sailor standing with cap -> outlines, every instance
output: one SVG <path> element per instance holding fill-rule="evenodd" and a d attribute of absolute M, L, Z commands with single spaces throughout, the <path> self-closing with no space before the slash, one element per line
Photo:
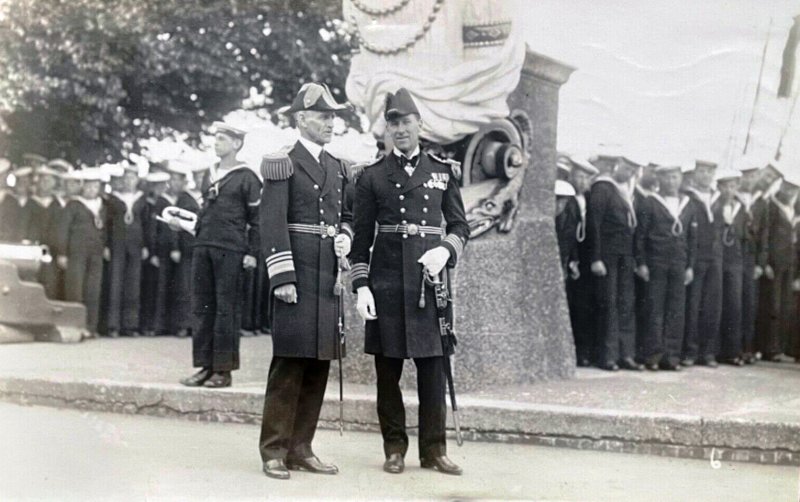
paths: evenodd
<path fill-rule="evenodd" d="M 55 193 L 61 173 L 59 170 L 49 165 L 42 165 L 36 169 L 35 176 L 36 191 L 32 197 L 31 205 L 31 232 L 29 237 L 31 241 L 48 246 L 52 254 L 55 250 L 54 233 L 62 207 Z M 62 299 L 63 289 L 58 286 L 63 283 L 63 275 L 55 263 L 43 263 L 39 271 L 38 278 L 43 287 L 48 298 L 56 300 Z"/>
<path fill-rule="evenodd" d="M 763 342 L 763 358 L 768 361 L 781 362 L 787 361 L 787 355 L 794 352 L 797 334 L 796 305 L 793 292 L 793 285 L 798 274 L 796 235 L 796 206 L 800 192 L 800 177 L 796 170 L 784 165 L 777 165 L 777 169 L 784 175 L 778 191 L 769 197 L 767 227 L 767 264 L 773 272 L 773 278 L 769 283 L 768 297 L 770 301 L 769 310 L 769 330 Z"/>
<path fill-rule="evenodd" d="M 140 332 L 140 311 L 142 263 L 150 256 L 145 245 L 145 227 L 148 216 L 148 206 L 144 193 L 138 189 L 139 178 L 137 165 L 125 164 L 118 191 L 113 191 L 108 200 L 111 257 L 109 269 L 110 273 L 110 283 L 108 305 L 108 335 L 115 338 L 121 334 L 131 336 L 138 336 Z"/>
<path fill-rule="evenodd" d="M 737 198 L 742 204 L 742 209 L 747 216 L 747 222 L 743 245 L 742 288 L 742 359 L 747 365 L 756 363 L 755 348 L 756 319 L 759 293 L 759 280 L 763 275 L 764 265 L 762 249 L 764 245 L 765 227 L 762 194 L 758 189 L 758 184 L 760 175 L 758 166 L 754 163 L 745 160 L 740 170 L 741 176 Z"/>
<path fill-rule="evenodd" d="M 271 301 L 273 356 L 270 366 L 265 398 L 259 447 L 265 475 L 278 479 L 289 479 L 289 470 L 304 470 L 321 474 L 336 474 L 339 469 L 335 465 L 324 463 L 314 455 L 312 444 L 323 400 L 330 364 L 344 348 L 337 329 L 337 299 L 334 294 L 337 272 L 337 257 L 345 257 L 350 251 L 352 235 L 350 211 L 344 198 L 347 185 L 345 166 L 323 148 L 331 140 L 335 114 L 348 106 L 336 103 L 326 86 L 309 82 L 302 87 L 287 112 L 292 114 L 302 137 L 288 152 L 265 157 L 260 168 L 265 182 L 261 210 L 261 245 L 267 268 L 272 295 Z"/>
<path fill-rule="evenodd" d="M 155 252 L 158 223 L 155 206 L 162 193 L 166 190 L 170 175 L 162 170 L 154 170 L 150 164 L 151 169 L 145 178 L 146 184 L 145 200 L 147 209 L 147 215 L 144 224 L 144 245 L 143 256 L 145 260 L 142 267 L 140 302 L 140 328 L 145 336 L 155 336 L 158 279 L 160 259 Z"/>
<path fill-rule="evenodd" d="M 596 331 L 594 313 L 594 291 L 593 276 L 591 272 L 591 247 L 587 238 L 587 219 L 588 197 L 593 178 L 599 174 L 599 170 L 585 159 L 574 157 L 570 159 L 571 166 L 570 181 L 576 192 L 575 201 L 579 209 L 580 220 L 573 236 L 577 244 L 577 272 L 574 264 L 570 264 L 570 274 L 567 280 L 567 296 L 569 304 L 570 316 L 576 348 L 577 364 L 581 367 L 589 367 L 596 359 Z"/>
<path fill-rule="evenodd" d="M 737 170 L 729 168 L 717 173 L 717 187 L 720 192 L 720 196 L 713 208 L 715 218 L 720 219 L 723 226 L 721 242 L 723 255 L 722 276 L 722 312 L 720 326 L 720 357 L 722 362 L 738 366 L 744 365 L 742 332 L 743 326 L 743 271 L 745 259 L 747 230 L 749 216 L 741 201 L 736 197 L 741 173 Z"/>
<path fill-rule="evenodd" d="M 4 235 L 0 236 L 0 239 L 12 242 L 20 242 L 24 240 L 29 240 L 30 235 L 31 205 L 31 194 L 33 175 L 33 167 L 23 166 L 12 170 L 11 175 L 15 182 L 11 191 L 2 202 L 3 206 L 0 211 L 4 219 Z"/>
<path fill-rule="evenodd" d="M 423 272 L 436 276 L 447 266 L 454 267 L 470 235 L 459 187 L 451 164 L 421 151 L 418 139 L 422 124 L 420 113 L 408 91 L 402 88 L 386 97 L 384 116 L 387 122 L 387 133 L 394 145 L 391 153 L 368 166 L 358 180 L 354 206 L 355 238 L 351 256 L 353 289 L 358 293 L 357 309 L 366 322 L 365 351 L 375 356 L 377 380 L 377 405 L 385 456 L 384 471 L 391 473 L 403 472 L 408 443 L 400 381 L 405 359 L 413 359 L 417 369 L 419 408 L 419 451 L 421 467 L 459 476 L 463 470 L 447 457 L 445 429 L 446 418 L 445 387 L 446 379 L 443 350 L 433 289 L 421 291 Z M 420 294 L 425 294 L 425 304 L 421 307 Z"/>
<path fill-rule="evenodd" d="M 98 168 L 85 168 L 76 174 L 82 182 L 82 194 L 69 201 L 59 224 L 58 235 L 58 249 L 60 254 L 57 258 L 58 265 L 66 269 L 65 280 L 65 300 L 85 303 L 87 311 L 87 330 L 97 337 L 100 308 L 103 267 L 104 258 L 110 254 L 107 246 L 107 233 L 108 229 L 107 212 L 104 202 L 100 195 L 104 178 L 103 174 Z"/>
<path fill-rule="evenodd" d="M 591 270 L 595 277 L 598 335 L 598 363 L 601 368 L 614 371 L 621 367 L 632 370 L 644 370 L 643 366 L 635 362 L 636 350 L 634 279 L 634 234 L 637 224 L 630 186 L 631 181 L 639 165 L 623 157 L 618 157 L 610 175 L 601 175 L 594 180 L 590 194 L 587 221 L 588 237 L 591 243 Z"/>
<path fill-rule="evenodd" d="M 557 179 L 555 184 L 556 206 L 555 224 L 562 271 L 565 280 L 571 276 L 570 265 L 577 266 L 578 258 L 577 240 L 576 236 L 581 218 L 579 205 L 575 200 L 576 193 L 573 186 L 566 181 Z M 577 278 L 577 271 L 572 272 L 572 277 Z"/>
<path fill-rule="evenodd" d="M 691 197 L 697 219 L 698 246 L 694 269 L 694 279 L 688 287 L 686 321 L 682 365 L 691 366 L 696 362 L 713 368 L 718 365 L 716 358 L 719 347 L 719 331 L 722 303 L 721 289 L 722 285 L 722 222 L 714 217 L 712 208 L 720 194 L 712 188 L 717 166 L 714 162 L 697 160 L 692 177 L 692 185 L 687 188 L 687 194 Z"/>
<path fill-rule="evenodd" d="M 659 192 L 651 192 L 640 201 L 635 239 L 637 274 L 646 284 L 646 326 L 640 337 L 641 356 L 649 370 L 680 370 L 680 359 L 683 341 L 686 285 L 692 282 L 697 230 L 696 217 L 688 196 L 680 193 L 681 179 L 681 168 L 677 166 L 660 166 L 654 169 L 659 182 Z"/>
<path fill-rule="evenodd" d="M 258 226 L 258 215 L 261 193 L 261 183 L 254 171 L 236 158 L 242 147 L 246 132 L 221 122 L 215 122 L 212 127 L 216 128 L 214 150 L 220 161 L 209 169 L 202 186 L 204 203 L 197 219 L 192 263 L 193 289 L 193 309 L 196 317 L 193 333 L 193 365 L 202 369 L 194 375 L 181 381 L 185 386 L 202 386 L 214 388 L 229 387 L 232 383 L 231 372 L 239 368 L 239 333 L 241 305 L 241 281 L 243 268 L 254 268 L 256 251 L 248 241 L 247 228 Z M 174 231 L 180 228 L 176 219 L 170 224 Z"/>

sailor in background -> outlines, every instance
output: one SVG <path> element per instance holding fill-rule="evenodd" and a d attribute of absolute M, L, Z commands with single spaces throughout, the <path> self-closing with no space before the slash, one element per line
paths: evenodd
<path fill-rule="evenodd" d="M 717 165 L 712 162 L 697 160 L 695 164 L 691 185 L 687 189 L 687 194 L 692 198 L 698 225 L 698 246 L 694 269 L 694 279 L 688 287 L 685 335 L 682 364 L 687 367 L 697 363 L 712 367 L 717 367 L 716 355 L 719 350 L 719 331 L 722 303 L 721 289 L 722 285 L 722 222 L 714 218 L 712 207 L 719 196 L 719 192 L 714 190 L 713 186 Z"/>
<path fill-rule="evenodd" d="M 623 157 L 618 157 L 610 175 L 600 175 L 594 180 L 590 193 L 587 220 L 587 230 L 591 245 L 591 270 L 595 277 L 595 284 L 598 336 L 598 355 L 600 367 L 614 372 L 620 368 L 641 371 L 645 367 L 635 361 L 636 351 L 634 278 L 634 235 L 637 223 L 633 201 L 631 181 L 639 165 Z"/>
<path fill-rule="evenodd" d="M 419 451 L 421 467 L 459 476 L 463 470 L 447 457 L 445 427 L 446 418 L 444 357 L 451 356 L 444 353 L 433 290 L 421 282 L 424 272 L 434 276 L 455 265 L 470 235 L 460 191 L 451 163 L 420 151 L 419 136 L 422 125 L 421 115 L 409 92 L 401 87 L 395 94 L 386 95 L 384 114 L 387 124 L 387 134 L 394 146 L 391 152 L 368 166 L 358 180 L 354 207 L 355 237 L 351 255 L 353 288 L 358 294 L 357 307 L 360 315 L 366 320 L 365 351 L 374 355 L 377 378 L 377 406 L 385 456 L 384 471 L 397 474 L 404 470 L 404 457 L 408 448 L 404 406 L 400 383 L 405 358 L 413 359 L 417 369 L 419 408 Z M 421 293 L 425 299 L 425 305 L 419 304 Z"/>
<path fill-rule="evenodd" d="M 194 327 L 192 335 L 193 365 L 201 370 L 180 382 L 184 385 L 216 388 L 229 387 L 232 383 L 232 372 L 240 367 L 239 346 L 239 331 L 241 323 L 241 281 L 243 268 L 255 268 L 257 252 L 248 240 L 247 227 L 258 227 L 258 215 L 261 198 L 261 182 L 255 172 L 245 163 L 238 160 L 237 155 L 243 145 L 245 131 L 221 122 L 215 122 L 215 152 L 220 161 L 209 169 L 202 186 L 203 205 L 196 221 L 192 263 Z M 181 227 L 172 222 L 173 231 Z"/>
<path fill-rule="evenodd" d="M 178 288 L 177 275 L 178 266 L 182 260 L 182 254 L 179 248 L 179 236 L 181 232 L 172 231 L 167 223 L 157 220 L 155 224 L 156 233 L 154 255 L 158 257 L 158 281 L 154 328 L 157 335 L 176 335 L 180 329 L 184 337 L 188 330 L 188 326 L 178 326 L 175 311 L 175 306 L 181 293 Z M 166 189 L 159 197 L 153 207 L 155 216 L 161 216 L 165 208 L 177 205 L 178 199 L 183 192 L 187 183 L 188 168 L 176 160 L 170 160 L 167 164 L 167 171 L 170 177 Z"/>
<path fill-rule="evenodd" d="M 148 208 L 144 193 L 138 189 L 139 184 L 138 165 L 125 164 L 119 185 L 119 190 L 113 191 L 108 200 L 110 231 L 109 241 L 111 250 L 110 273 L 110 287 L 108 305 L 108 335 L 115 338 L 121 334 L 129 336 L 138 336 L 140 332 L 140 303 L 142 263 L 149 257 L 145 245 L 145 227 L 148 216 Z"/>
<path fill-rule="evenodd" d="M 175 277 L 177 296 L 173 304 L 174 323 L 178 328 L 176 334 L 180 337 L 191 335 L 194 328 L 194 316 L 192 310 L 192 278 L 191 274 L 195 236 L 188 232 L 182 231 L 177 233 L 178 249 L 181 258 L 177 264 Z M 191 177 L 182 193 L 177 198 L 176 207 L 198 214 L 203 204 L 203 199 L 201 189 L 202 181 L 209 169 L 207 165 L 200 165 L 184 163 L 185 168 Z"/>
<path fill-rule="evenodd" d="M 167 188 L 170 177 L 168 173 L 162 170 L 155 164 L 151 164 L 150 171 L 145 178 L 146 186 L 145 193 L 146 211 L 146 217 L 143 223 L 144 235 L 144 246 L 143 255 L 145 259 L 142 268 L 140 303 L 140 329 L 145 336 L 155 336 L 157 299 L 158 295 L 158 283 L 160 260 L 155 251 L 158 225 L 157 214 L 155 206 L 161 195 Z"/>
<path fill-rule="evenodd" d="M 31 228 L 29 239 L 33 242 L 48 246 L 52 254 L 56 246 L 54 236 L 63 207 L 57 197 L 56 192 L 62 172 L 48 163 L 39 167 L 35 171 L 35 192 L 32 196 L 30 222 Z M 58 300 L 63 299 L 63 273 L 55 263 L 42 263 L 38 273 L 38 280 L 44 287 L 46 296 L 51 299 Z"/>
<path fill-rule="evenodd" d="M 578 249 L 576 236 L 581 219 L 580 209 L 575 199 L 575 190 L 571 184 L 566 181 L 557 179 L 555 184 L 556 206 L 555 224 L 556 228 L 556 233 L 560 255 L 560 260 L 563 276 L 566 282 L 567 277 L 577 278 Z M 574 273 L 569 269 L 574 267 Z"/>
<path fill-rule="evenodd" d="M 720 326 L 720 337 L 721 343 L 719 353 L 722 362 L 738 366 L 744 365 L 743 355 L 744 349 L 742 332 L 743 328 L 743 283 L 747 233 L 750 224 L 748 212 L 736 195 L 741 175 L 740 171 L 730 169 L 717 173 L 717 186 L 720 196 L 713 208 L 715 218 L 720 219 L 723 226 L 722 241 L 722 314 Z"/>
<path fill-rule="evenodd" d="M 77 175 L 82 182 L 82 194 L 69 201 L 59 224 L 58 235 L 58 248 L 62 254 L 57 257 L 58 265 L 65 269 L 65 300 L 84 303 L 87 310 L 87 330 L 97 337 L 100 308 L 103 266 L 104 259 L 110 258 L 110 252 L 107 246 L 108 221 L 104 201 L 100 196 L 104 180 L 103 174 L 97 167 L 80 170 Z"/>
<path fill-rule="evenodd" d="M 760 176 L 759 167 L 754 163 L 745 161 L 740 170 L 741 176 L 739 187 L 736 197 L 742 205 L 742 209 L 745 213 L 747 222 L 743 244 L 742 283 L 742 350 L 741 359 L 747 364 L 754 364 L 756 360 L 755 336 L 758 299 L 759 279 L 762 277 L 765 263 L 762 261 L 765 231 L 763 204 L 758 203 L 761 193 L 757 188 Z"/>
<path fill-rule="evenodd" d="M 575 236 L 577 244 L 578 255 L 577 272 L 572 271 L 567 281 L 567 295 L 569 306 L 571 323 L 576 347 L 577 364 L 581 367 L 588 367 L 596 360 L 596 332 L 594 314 L 594 293 L 593 276 L 591 272 L 591 247 L 587 238 L 587 219 L 588 197 L 593 178 L 600 173 L 588 160 L 572 157 L 570 160 L 572 166 L 570 176 L 570 181 L 576 192 L 575 198 L 579 211 L 579 220 Z"/>
<path fill-rule="evenodd" d="M 648 300 L 648 282 L 643 279 L 639 274 L 635 274 L 634 281 L 636 332 L 636 360 L 644 363 L 643 352 L 644 335 L 648 328 L 649 321 L 647 316 L 648 312 L 647 304 Z M 653 163 L 649 163 L 641 166 L 635 180 L 633 197 L 634 209 L 638 212 L 640 207 L 648 198 L 650 194 L 658 192 L 658 188 L 659 180 L 656 174 L 657 165 Z"/>
<path fill-rule="evenodd" d="M 680 359 L 683 341 L 686 285 L 692 282 L 697 230 L 696 217 L 688 196 L 680 192 L 682 174 L 680 166 L 659 166 L 654 170 L 658 180 L 658 191 L 650 193 L 637 204 L 638 222 L 635 238 L 637 274 L 647 285 L 646 313 L 647 325 L 639 334 L 642 358 L 648 370 L 680 370 Z"/>
<path fill-rule="evenodd" d="M 793 167 L 780 165 L 776 167 L 782 172 L 783 178 L 779 190 L 769 197 L 767 227 L 767 248 L 768 252 L 767 263 L 775 277 L 769 282 L 769 330 L 763 344 L 763 358 L 768 361 L 783 362 L 788 360 L 787 355 L 794 353 L 797 334 L 796 305 L 794 293 L 798 271 L 796 237 L 796 206 L 800 189 L 800 178 Z"/>
<path fill-rule="evenodd" d="M 759 276 L 757 306 L 755 344 L 756 357 L 762 357 L 767 350 L 771 335 L 772 323 L 771 319 L 773 284 L 775 273 L 769 261 L 770 255 L 770 226 L 771 213 L 777 208 L 771 202 L 772 198 L 781 186 L 783 175 L 773 163 L 769 163 L 760 170 L 752 210 L 755 221 L 760 222 L 760 244 L 757 257 L 757 267 L 754 275 Z"/>
<path fill-rule="evenodd" d="M 332 138 L 335 114 L 349 108 L 336 102 L 325 85 L 309 82 L 301 88 L 287 112 L 292 115 L 301 135 L 297 143 L 287 152 L 263 158 L 261 170 L 264 181 L 260 219 L 261 245 L 274 298 L 271 297 L 273 358 L 270 365 L 265 398 L 259 447 L 265 475 L 278 479 L 289 479 L 289 470 L 304 470 L 320 474 L 337 474 L 336 465 L 322 462 L 313 452 L 312 445 L 327 383 L 330 364 L 345 348 L 338 333 L 337 298 L 334 294 L 339 259 L 350 252 L 352 236 L 350 207 L 345 198 L 348 183 L 344 164 L 324 149 Z"/>
<path fill-rule="evenodd" d="M 0 210 L 3 220 L 2 224 L 3 230 L 0 239 L 11 242 L 20 242 L 30 239 L 31 227 L 31 195 L 33 180 L 33 167 L 23 166 L 11 170 L 9 177 L 9 185 L 13 180 L 13 186 L 4 198 Z"/>

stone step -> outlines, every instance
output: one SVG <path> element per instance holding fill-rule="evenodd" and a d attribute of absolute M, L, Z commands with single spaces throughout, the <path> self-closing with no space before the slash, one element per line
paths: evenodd
<path fill-rule="evenodd" d="M 629 411 L 507 401 L 466 395 L 460 399 L 459 406 L 464 439 L 470 441 L 509 442 L 593 450 L 705 459 L 713 466 L 719 461 L 736 461 L 800 466 L 800 423 L 680 414 Z M 0 377 L 0 399 L 23 404 L 40 405 L 96 411 L 178 418 L 191 420 L 259 424 L 261 417 L 264 389 L 252 383 L 224 389 L 188 388 L 175 384 L 127 382 L 100 380 L 77 381 L 30 378 Z M 374 391 L 371 387 L 348 384 L 343 404 L 345 430 L 378 431 Z M 333 381 L 327 391 L 319 426 L 326 428 L 338 428 L 338 386 Z M 407 398 L 407 424 L 417 424 L 417 402 L 410 394 Z"/>

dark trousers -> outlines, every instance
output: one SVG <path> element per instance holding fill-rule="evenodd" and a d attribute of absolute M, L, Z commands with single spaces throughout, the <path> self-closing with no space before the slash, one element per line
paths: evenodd
<path fill-rule="evenodd" d="M 211 368 L 214 372 L 235 370 L 239 368 L 239 336 L 241 309 L 240 301 L 243 254 L 213 247 L 202 246 L 194 248 L 192 261 L 193 291 L 193 308 L 195 315 L 195 324 L 193 332 L 193 366 Z"/>
<path fill-rule="evenodd" d="M 743 352 L 743 273 L 741 267 L 734 267 L 727 269 L 723 269 L 722 300 L 722 310 L 720 328 L 721 347 L 720 354 L 722 358 L 727 360 L 736 358 L 741 356 Z"/>
<path fill-rule="evenodd" d="M 748 354 L 755 354 L 755 349 L 756 319 L 758 310 L 759 282 L 754 279 L 755 257 L 751 255 L 745 255 L 745 259 L 742 274 L 742 337 L 743 353 Z"/>
<path fill-rule="evenodd" d="M 141 329 L 139 325 L 142 262 L 141 255 L 141 247 L 127 246 L 119 249 L 115 249 L 112 253 L 110 265 L 110 280 L 111 286 L 109 294 L 108 330 L 126 330 L 133 331 Z"/>
<path fill-rule="evenodd" d="M 81 252 L 68 255 L 68 265 L 65 275 L 65 300 L 83 303 L 87 309 L 86 328 L 92 332 L 97 332 L 100 313 L 100 309 L 103 269 L 103 262 L 102 253 Z"/>
<path fill-rule="evenodd" d="M 643 359 L 650 364 L 666 363 L 673 366 L 679 364 L 683 341 L 685 314 L 685 294 L 686 288 L 684 284 L 686 266 L 683 261 L 676 261 L 671 263 L 653 263 L 649 265 L 650 278 L 647 289 L 647 314 L 648 324 L 643 334 L 641 343 Z"/>
<path fill-rule="evenodd" d="M 774 279 L 770 282 L 772 287 L 769 297 L 771 299 L 769 321 L 770 319 L 768 336 L 764 347 L 765 357 L 772 357 L 781 354 L 788 354 L 793 353 L 793 339 L 796 335 L 794 331 L 797 324 L 794 318 L 796 312 L 794 295 L 792 290 L 793 274 L 791 270 L 785 270 L 776 269 Z"/>
<path fill-rule="evenodd" d="M 419 451 L 420 459 L 446 455 L 446 414 L 444 361 L 442 357 L 414 358 L 417 371 L 417 388 L 419 403 Z M 384 453 L 387 457 L 393 453 L 406 454 L 409 442 L 406 430 L 403 398 L 399 383 L 402 374 L 404 359 L 384 357 L 376 354 L 375 363 L 377 378 L 377 409 L 383 440 Z"/>
<path fill-rule="evenodd" d="M 635 275 L 634 280 L 635 304 L 635 324 L 636 354 L 638 359 L 643 360 L 645 348 L 644 345 L 645 334 L 648 329 L 649 320 L 648 299 L 648 291 L 650 284 L 639 277 Z"/>
<path fill-rule="evenodd" d="M 176 265 L 176 298 L 173 304 L 174 324 L 177 330 L 184 329 L 189 329 L 193 328 L 192 299 L 193 295 L 192 266 L 193 253 L 191 248 L 183 251 L 180 263 Z"/>
<path fill-rule="evenodd" d="M 572 328 L 576 349 L 577 360 L 587 360 L 591 362 L 595 360 L 595 329 L 593 281 L 591 271 L 587 268 L 580 271 L 581 275 L 578 280 L 567 279 L 567 294 Z"/>
<path fill-rule="evenodd" d="M 155 311 L 155 321 L 154 328 L 157 334 L 175 334 L 179 328 L 177 325 L 176 305 L 179 300 L 180 293 L 178 286 L 178 265 L 167 255 L 159 256 L 158 283 L 156 290 L 156 295 L 157 299 Z"/>
<path fill-rule="evenodd" d="M 608 273 L 603 277 L 595 277 L 598 333 L 598 342 L 600 346 L 599 363 L 604 364 L 611 364 L 623 359 L 635 357 L 636 344 L 635 335 L 635 322 L 634 257 L 626 255 L 609 255 L 602 258 Z"/>
<path fill-rule="evenodd" d="M 143 331 L 155 330 L 155 315 L 157 296 L 158 274 L 158 267 L 153 266 L 148 259 L 142 266 L 140 289 L 140 329 Z"/>
<path fill-rule="evenodd" d="M 314 455 L 311 444 L 314 437 L 326 387 L 330 364 L 330 361 L 301 358 L 290 358 L 274 356 L 270 366 L 263 413 L 259 445 L 262 461 L 291 458 L 300 459 L 309 457 Z"/>
<path fill-rule="evenodd" d="M 721 316 L 722 300 L 721 294 L 722 282 L 722 264 L 720 259 L 712 261 L 699 261 L 695 263 L 693 281 L 688 287 L 686 303 L 686 321 L 683 357 L 695 360 L 699 356 L 705 358 L 716 357 L 719 350 L 719 328 Z"/>

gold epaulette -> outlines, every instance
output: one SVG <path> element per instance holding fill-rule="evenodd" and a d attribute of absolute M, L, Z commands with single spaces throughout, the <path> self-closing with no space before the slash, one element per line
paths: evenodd
<path fill-rule="evenodd" d="M 288 151 L 281 151 L 274 153 L 263 155 L 260 169 L 262 177 L 266 180 L 272 180 L 276 181 L 285 180 L 292 176 L 294 171 L 292 162 L 288 155 Z"/>

